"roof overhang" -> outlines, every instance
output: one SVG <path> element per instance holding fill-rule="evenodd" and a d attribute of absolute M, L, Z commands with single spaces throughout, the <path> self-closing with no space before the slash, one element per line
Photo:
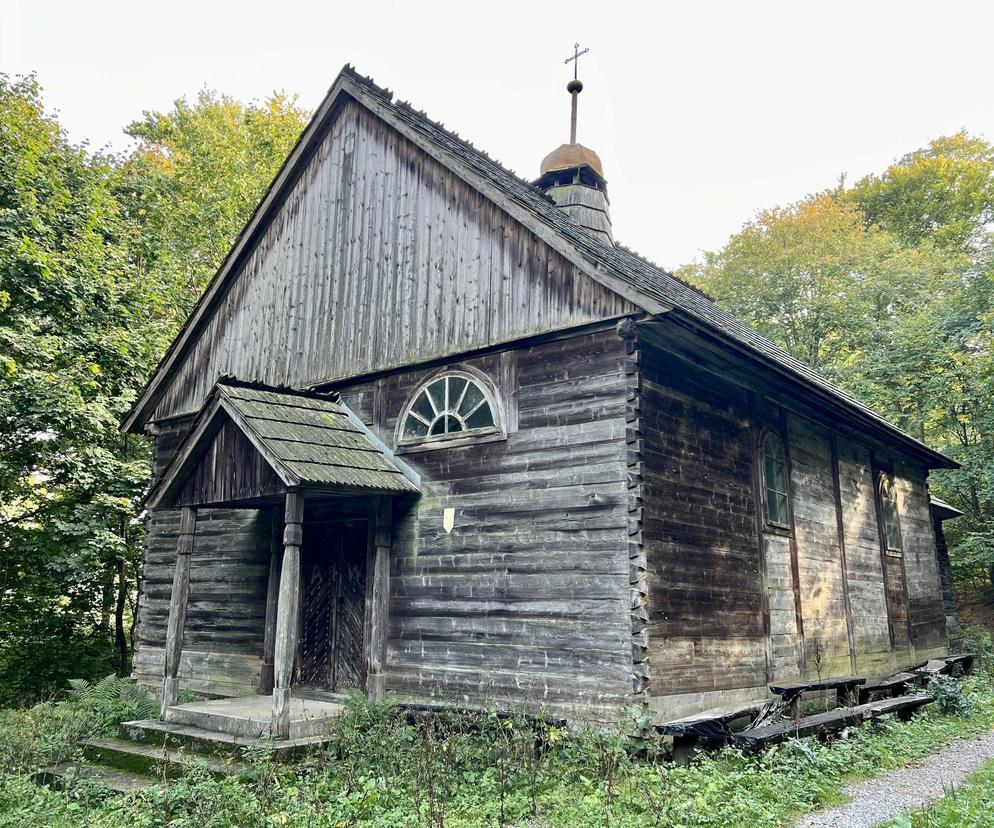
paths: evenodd
<path fill-rule="evenodd" d="M 337 396 L 238 384 L 221 381 L 212 390 L 187 435 L 145 498 L 145 505 L 151 509 L 185 506 L 256 504 L 280 491 L 309 490 L 330 494 L 418 494 L 421 488 L 418 474 L 389 450 Z M 238 431 L 252 457 L 213 453 L 209 473 L 221 480 L 238 474 L 237 463 L 260 462 L 273 473 L 272 483 L 261 488 L 242 490 L 238 497 L 212 497 L 198 502 L 183 494 L 186 483 L 204 460 L 223 426 L 229 422 Z"/>
<path fill-rule="evenodd" d="M 958 518 L 965 514 L 949 504 L 934 497 L 929 497 L 929 508 L 933 515 L 941 521 Z"/>

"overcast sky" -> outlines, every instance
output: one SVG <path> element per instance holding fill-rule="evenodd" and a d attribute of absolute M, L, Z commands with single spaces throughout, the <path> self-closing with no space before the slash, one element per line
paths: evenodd
<path fill-rule="evenodd" d="M 73 140 L 122 149 L 128 145 L 120 129 L 147 109 L 167 109 L 177 97 L 193 96 L 205 86 L 248 100 L 279 90 L 295 93 L 306 108 L 314 109 L 346 61 L 531 180 L 537 176 L 540 159 L 568 137 L 567 57 L 575 40 L 592 49 L 581 61 L 579 140 L 600 154 L 607 175 L 616 238 L 659 263 L 673 268 L 719 246 L 759 209 L 793 201 L 836 183 L 843 172 L 853 181 L 937 137 L 964 128 L 994 140 L 994 75 L 991 64 L 994 5 L 986 2 L 769 2 L 735 3 L 507 2 L 328 2 L 112 1 L 0 0 L 0 72 L 35 72 Z"/>

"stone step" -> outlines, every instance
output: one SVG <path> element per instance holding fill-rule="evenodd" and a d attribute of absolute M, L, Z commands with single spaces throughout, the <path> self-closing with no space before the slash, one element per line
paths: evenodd
<path fill-rule="evenodd" d="M 90 739 L 84 743 L 84 755 L 90 762 L 134 774 L 143 774 L 156 778 L 176 778 L 195 765 L 203 766 L 212 774 L 219 777 L 238 774 L 247 770 L 246 766 L 235 761 L 233 757 L 224 758 L 185 750 L 139 743 L 128 740 L 113 738 Z"/>
<path fill-rule="evenodd" d="M 171 706 L 166 711 L 165 720 L 171 723 L 195 727 L 255 739 L 266 738 L 271 735 L 271 697 L 255 696 L 240 698 L 222 699 Z M 344 708 L 338 703 L 298 698 L 291 698 L 290 703 L 289 739 L 327 735 L 332 732 L 335 721 Z"/>
<path fill-rule="evenodd" d="M 57 789 L 63 788 L 65 775 L 73 769 L 79 778 L 98 783 L 110 790 L 119 793 L 126 793 L 155 784 L 156 780 L 144 775 L 132 773 L 118 769 L 85 763 L 81 765 L 67 764 L 57 764 L 42 768 L 34 774 L 35 783 Z"/>
<path fill-rule="evenodd" d="M 205 754 L 242 756 L 247 751 L 264 749 L 271 752 L 274 758 L 281 760 L 291 760 L 300 757 L 328 742 L 327 736 L 314 736 L 285 740 L 239 736 L 194 726 L 151 719 L 124 722 L 121 726 L 122 735 L 131 741 L 157 747 L 182 748 Z"/>

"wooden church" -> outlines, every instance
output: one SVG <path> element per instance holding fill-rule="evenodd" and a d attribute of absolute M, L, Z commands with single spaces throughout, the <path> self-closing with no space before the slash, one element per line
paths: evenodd
<path fill-rule="evenodd" d="M 810 676 L 877 675 L 947 652 L 946 612 L 927 484 L 929 470 L 954 463 L 902 432 L 715 305 L 707 296 L 613 242 L 605 175 L 597 154 L 575 142 L 576 80 L 572 139 L 544 158 L 538 180 L 526 181 L 346 66 L 124 422 L 125 430 L 153 435 L 157 446 L 136 632 L 135 677 L 162 692 L 163 718 L 183 722 L 177 693 L 185 688 L 256 711 L 255 721 L 284 738 L 314 704 L 331 703 L 347 690 L 419 703 L 529 708 L 602 721 L 645 707 L 661 719 L 768 695 L 767 684 Z"/>

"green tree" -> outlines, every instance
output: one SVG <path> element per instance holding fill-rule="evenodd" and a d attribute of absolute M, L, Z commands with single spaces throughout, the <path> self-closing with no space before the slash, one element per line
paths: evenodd
<path fill-rule="evenodd" d="M 144 446 L 131 446 L 118 435 L 117 422 L 134 396 L 135 377 L 143 375 L 160 345 L 146 340 L 140 331 L 148 296 L 129 263 L 125 227 L 111 191 L 112 160 L 92 155 L 69 142 L 55 120 L 45 114 L 36 80 L 0 78 L 0 701 L 52 690 L 92 661 L 108 661 L 116 646 L 118 670 L 128 667 L 127 601 L 140 541 L 140 527 L 134 524 L 135 507 L 146 479 Z"/>
<path fill-rule="evenodd" d="M 275 95 L 261 105 L 246 105 L 206 92 L 193 105 L 180 100 L 168 114 L 150 113 L 127 129 L 139 144 L 124 158 L 92 154 L 68 140 L 55 118 L 45 113 L 37 81 L 0 77 L 0 705 L 56 692 L 70 676 L 93 676 L 106 671 L 112 659 L 122 674 L 129 669 L 129 638 L 142 538 L 139 504 L 151 471 L 148 441 L 122 438 L 117 426 L 301 132 L 305 115 L 285 96 Z"/>
<path fill-rule="evenodd" d="M 965 573 L 985 572 L 994 584 L 994 360 L 991 347 L 994 322 L 994 245 L 991 229 L 994 218 L 994 147 L 983 140 L 961 133 L 936 140 L 923 149 L 909 154 L 878 176 L 869 176 L 848 189 L 842 186 L 785 208 L 762 212 L 720 251 L 706 256 L 703 263 L 684 268 L 682 273 L 754 327 L 909 432 L 962 462 L 963 469 L 934 475 L 932 491 L 965 511 L 966 518 L 948 525 L 954 563 Z"/>
<path fill-rule="evenodd" d="M 202 91 L 195 104 L 179 99 L 167 113 L 148 112 L 125 130 L 140 143 L 120 168 L 118 195 L 136 227 L 131 252 L 145 276 L 156 283 L 163 316 L 170 330 L 182 322 L 223 259 L 303 130 L 307 116 L 292 97 L 276 93 L 261 103 L 244 104 L 211 91 Z"/>

